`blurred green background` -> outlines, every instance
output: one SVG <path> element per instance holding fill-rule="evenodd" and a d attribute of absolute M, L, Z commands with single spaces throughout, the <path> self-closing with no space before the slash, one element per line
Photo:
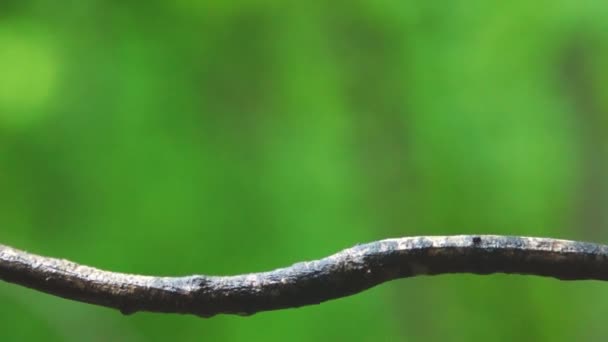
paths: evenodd
<path fill-rule="evenodd" d="M 287 3 L 276 0 L 209 1 L 97 1 L 1 0 L 0 5 L 0 243 L 116 271 L 162 275 L 229 274 L 268 270 L 298 261 L 322 257 L 360 242 L 398 236 L 478 233 L 545 236 L 608 242 L 608 2 L 567 0 L 492 2 L 477 0 L 443 2 L 370 0 Z M 96 341 L 203 340 L 549 340 L 602 340 L 607 334 L 608 287 L 600 282 L 562 282 L 537 277 L 448 275 L 393 281 L 358 295 L 316 306 L 258 314 L 248 318 L 220 316 L 208 320 L 187 316 L 139 313 L 128 317 L 108 309 L 64 300 L 0 282 L 0 337 L 4 340 Z"/>

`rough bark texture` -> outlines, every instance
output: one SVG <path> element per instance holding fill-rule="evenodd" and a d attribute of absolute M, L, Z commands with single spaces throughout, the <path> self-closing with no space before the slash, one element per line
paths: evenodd
<path fill-rule="evenodd" d="M 608 246 L 590 243 L 544 238 L 479 235 L 427 236 L 390 239 L 358 245 L 320 260 L 297 263 L 289 267 L 266 272 L 231 276 L 216 276 L 196 275 L 181 277 L 160 277 L 115 273 L 77 264 L 69 261 L 31 254 L 0 244 L 0 279 L 69 299 L 118 309 L 125 314 L 143 311 L 190 314 L 206 317 L 222 314 L 250 315 L 262 311 L 300 307 L 354 294 L 392 279 L 448 273 L 472 273 L 477 274 L 510 273 L 546 276 L 564 280 L 608 280 Z"/>

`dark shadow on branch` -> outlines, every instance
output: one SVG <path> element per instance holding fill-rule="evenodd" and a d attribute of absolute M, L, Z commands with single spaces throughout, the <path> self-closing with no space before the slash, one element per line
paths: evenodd
<path fill-rule="evenodd" d="M 447 273 L 472 273 L 477 274 L 510 273 L 546 276 L 564 280 L 608 280 L 608 246 L 590 243 L 544 238 L 517 237 L 486 235 L 463 235 L 459 236 L 427 236 L 390 239 L 355 246 L 320 260 L 297 263 L 289 267 L 266 272 L 232 276 L 217 276 L 195 275 L 183 277 L 160 277 L 125 274 L 105 271 L 63 260 L 34 255 L 0 244 L 0 279 L 69 299 L 119 309 L 124 315 L 140 311 L 191 314 L 206 317 L 222 314 L 250 315 L 262 311 L 300 307 L 354 294 L 393 279 Z"/>

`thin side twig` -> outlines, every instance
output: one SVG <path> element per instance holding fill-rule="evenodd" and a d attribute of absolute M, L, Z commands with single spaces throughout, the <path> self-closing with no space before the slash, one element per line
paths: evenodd
<path fill-rule="evenodd" d="M 181 277 L 157 277 L 110 272 L 64 260 L 35 255 L 0 244 L 0 279 L 51 294 L 74 300 L 118 309 L 125 314 L 143 311 L 190 314 L 206 317 L 222 314 L 248 315 L 263 311 L 300 307 L 354 294 L 390 280 L 421 275 L 434 275 L 448 273 L 471 273 L 476 274 L 511 273 L 553 277 L 564 280 L 608 280 L 608 246 L 590 243 L 544 238 L 486 235 L 462 235 L 458 236 L 426 236 L 389 239 L 358 245 L 320 260 L 297 263 L 289 267 L 266 272 L 231 276 L 196 275 Z"/>

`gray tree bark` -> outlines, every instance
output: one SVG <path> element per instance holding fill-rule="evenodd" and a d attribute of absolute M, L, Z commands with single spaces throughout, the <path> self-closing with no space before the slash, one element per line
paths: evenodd
<path fill-rule="evenodd" d="M 298 263 L 291 266 L 267 272 L 228 276 L 195 275 L 180 277 L 158 277 L 110 272 L 64 260 L 34 255 L 8 246 L 0 245 L 0 279 L 61 297 L 117 309 L 126 314 L 144 311 L 190 314 L 206 317 L 222 314 L 250 315 L 262 311 L 291 308 L 320 303 L 328 300 L 352 295 L 387 281 L 399 278 L 450 273 L 464 273 L 483 274 L 502 273 L 546 276 L 564 280 L 608 280 L 608 246 L 590 243 L 546 238 L 486 235 L 462 235 L 458 236 L 426 236 L 389 239 L 358 245 L 322 259 Z"/>

